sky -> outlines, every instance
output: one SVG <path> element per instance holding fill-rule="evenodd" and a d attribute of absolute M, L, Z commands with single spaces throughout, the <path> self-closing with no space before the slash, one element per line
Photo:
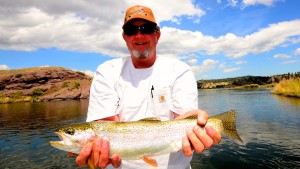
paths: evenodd
<path fill-rule="evenodd" d="M 128 50 L 122 36 L 122 28 L 126 9 L 136 4 L 148 6 L 153 10 L 156 20 L 161 28 L 161 35 L 157 47 L 157 56 L 162 57 L 170 57 L 177 58 L 191 66 L 197 80 L 227 78 L 251 75 L 256 76 L 268 76 L 287 73 L 300 72 L 300 0 L 155 0 L 67 0 L 28 0 L 24 1 L 16 0 L 0 0 L 0 70 L 7 70 L 46 66 L 58 66 L 84 72 L 92 75 L 100 64 L 108 60 L 129 56 Z"/>

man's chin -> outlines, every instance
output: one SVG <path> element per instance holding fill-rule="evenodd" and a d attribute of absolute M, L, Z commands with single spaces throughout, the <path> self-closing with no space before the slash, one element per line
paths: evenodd
<path fill-rule="evenodd" d="M 149 49 L 142 51 L 133 50 L 132 53 L 133 56 L 138 59 L 144 59 L 148 58 L 151 53 L 151 50 Z"/>

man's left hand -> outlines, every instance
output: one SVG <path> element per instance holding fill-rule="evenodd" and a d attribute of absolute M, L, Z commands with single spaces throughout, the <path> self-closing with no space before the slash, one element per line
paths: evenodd
<path fill-rule="evenodd" d="M 201 126 L 205 126 L 206 123 L 208 119 L 208 113 L 202 110 L 194 110 L 186 113 L 182 115 L 176 117 L 176 119 L 178 119 L 185 118 L 189 116 L 195 115 L 197 116 L 197 120 L 198 126 L 196 126 L 191 130 L 186 131 L 187 135 L 183 137 L 182 142 L 182 149 L 185 156 L 189 157 L 193 154 L 193 150 L 194 150 L 198 153 L 202 153 L 205 149 L 209 149 L 210 148 L 215 144 L 219 144 L 221 140 L 221 134 L 211 127 L 205 127 L 205 129 L 201 128 Z"/>

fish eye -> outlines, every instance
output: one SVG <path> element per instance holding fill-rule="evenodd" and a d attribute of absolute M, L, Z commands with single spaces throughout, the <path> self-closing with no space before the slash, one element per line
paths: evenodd
<path fill-rule="evenodd" d="M 70 135 L 74 135 L 75 131 L 73 128 L 67 128 L 65 132 Z"/>

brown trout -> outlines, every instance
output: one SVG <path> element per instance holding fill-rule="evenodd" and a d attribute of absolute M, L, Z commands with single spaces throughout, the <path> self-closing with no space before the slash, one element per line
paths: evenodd
<path fill-rule="evenodd" d="M 142 159 L 149 164 L 155 167 L 157 164 L 155 160 L 150 158 L 152 157 L 181 150 L 182 144 L 182 138 L 186 135 L 186 131 L 191 129 L 197 125 L 197 119 L 193 116 L 185 118 L 166 121 L 161 121 L 155 118 L 150 118 L 129 122 L 113 122 L 109 121 L 95 122 L 90 122 L 66 125 L 54 132 L 61 138 L 61 141 L 50 141 L 51 145 L 61 150 L 78 154 L 86 143 L 91 141 L 96 137 L 108 139 L 110 142 L 110 155 L 117 153 L 120 155 L 121 159 L 128 160 L 135 160 Z M 232 110 L 231 111 L 225 112 L 221 114 L 209 117 L 207 122 L 203 129 L 207 126 L 210 126 L 216 129 L 220 133 L 232 139 L 241 144 L 243 143 L 237 132 L 235 123 L 236 119 L 236 111 Z"/>

